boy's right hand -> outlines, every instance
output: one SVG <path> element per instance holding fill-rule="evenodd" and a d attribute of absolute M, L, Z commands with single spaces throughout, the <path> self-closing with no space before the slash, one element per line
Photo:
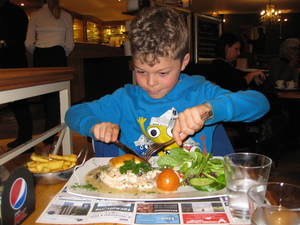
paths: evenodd
<path fill-rule="evenodd" d="M 175 124 L 172 131 L 173 137 L 176 143 L 180 146 L 182 145 L 184 139 L 191 135 L 192 135 L 202 129 L 206 120 L 202 119 L 203 115 L 209 111 L 213 110 L 209 104 L 210 103 L 204 103 L 204 104 L 185 109 L 183 112 L 179 113 L 177 120 L 176 118 Z"/>
<path fill-rule="evenodd" d="M 119 125 L 108 122 L 101 122 L 103 123 L 96 124 L 92 129 L 92 133 L 93 133 L 95 138 L 103 142 L 108 143 L 117 141 L 119 134 L 119 130 L 120 132 Z"/>

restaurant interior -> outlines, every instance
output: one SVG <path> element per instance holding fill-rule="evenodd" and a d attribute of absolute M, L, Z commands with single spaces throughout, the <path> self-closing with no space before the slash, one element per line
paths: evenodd
<path fill-rule="evenodd" d="M 74 22 L 73 26 L 74 30 L 75 46 L 74 51 L 68 57 L 68 66 L 74 70 L 70 93 L 72 105 L 86 101 L 91 101 L 112 92 L 128 83 L 135 83 L 130 54 L 126 45 L 128 41 L 128 21 L 132 20 L 138 11 L 150 4 L 148 0 L 127 1 L 123 0 L 83 0 L 61 0 L 61 6 L 72 15 Z M 259 69 L 268 70 L 269 61 L 278 56 L 278 51 L 281 43 L 288 38 L 300 38 L 300 7 L 299 0 L 261 0 L 257 1 L 249 0 L 242 0 L 236 1 L 226 0 L 221 2 L 217 0 L 191 0 L 183 5 L 184 1 L 161 0 L 152 2 L 158 6 L 172 7 L 183 13 L 186 17 L 189 24 L 191 61 L 184 72 L 190 75 L 198 74 L 206 76 L 209 64 L 214 57 L 209 54 L 203 54 L 197 50 L 197 46 L 201 45 L 201 37 L 197 36 L 197 32 L 201 29 L 199 21 L 206 21 L 218 27 L 218 35 L 224 31 L 233 33 L 242 37 L 245 33 L 250 35 L 253 40 L 259 38 L 257 31 L 260 27 L 264 30 L 265 40 L 264 48 L 256 52 L 248 44 L 248 49 L 241 54 L 240 58 L 246 59 L 246 63 L 242 69 Z M 290 148 L 284 148 L 277 167 L 272 169 L 269 181 L 286 182 L 300 186 L 300 143 Z M 0 104 L 0 157 L 10 149 L 6 145 L 17 137 L 18 126 L 10 107 L 6 104 Z M 44 117 L 43 107 L 39 96 L 29 97 L 30 107 L 34 124 L 34 138 L 43 133 Z M 88 149 L 88 159 L 94 156 L 91 140 L 72 132 L 73 151 L 76 155 L 85 145 Z M 274 4 L 276 9 L 281 11 L 280 21 L 276 21 L 272 23 L 262 22 L 261 11 L 266 9 L 267 4 Z M 42 0 L 9 0 L 13 3 L 22 6 L 30 19 L 30 14 L 42 6 Z M 25 164 L 29 159 L 31 153 L 25 152 L 2 164 L 11 172 L 16 168 Z M 229 130 L 228 134 L 236 152 L 248 151 L 247 147 L 238 142 L 239 138 L 235 131 Z M 42 153 L 43 144 L 39 143 L 33 147 L 37 154 Z M 32 55 L 27 52 L 30 67 L 32 67 Z M 300 92 L 296 98 L 299 102 Z M 283 97 L 284 101 L 290 97 Z M 62 154 L 62 149 L 57 153 Z"/>
<path fill-rule="evenodd" d="M 125 83 L 134 83 L 130 66 L 130 59 L 127 42 L 128 38 L 129 21 L 133 19 L 139 9 L 150 4 L 148 0 L 124 1 L 115 1 L 105 0 L 97 1 L 97 5 L 93 0 L 81 1 L 60 0 L 62 7 L 72 14 L 74 21 L 74 27 L 75 48 L 68 58 L 68 65 L 75 70 L 75 79 L 71 82 L 72 88 L 72 103 L 92 100 L 111 92 Z M 217 1 L 189 1 L 188 7 L 183 8 L 182 4 L 178 5 L 176 1 L 166 1 L 160 0 L 153 3 L 157 5 L 165 5 L 169 7 L 174 7 L 180 11 L 186 16 L 190 31 L 190 50 L 192 58 L 185 72 L 191 75 L 196 74 L 206 75 L 210 59 L 209 55 L 199 56 L 197 49 L 199 38 L 196 34 L 201 15 L 206 16 L 217 24 L 220 32 L 231 32 L 241 37 L 245 43 L 247 42 L 243 35 L 247 35 L 254 40 L 259 40 L 258 28 L 263 28 L 265 43 L 262 50 L 251 50 L 251 45 L 245 44 L 245 50 L 240 57 L 248 59 L 246 67 L 251 68 L 267 69 L 269 61 L 277 56 L 280 45 L 284 39 L 300 36 L 300 23 L 299 19 L 300 7 L 297 0 L 279 1 L 260 0 L 254 4 L 251 0 L 234 1 L 226 0 L 221 4 Z M 276 11 L 280 11 L 280 21 L 273 24 L 261 23 L 261 13 L 270 4 L 274 5 Z M 11 2 L 22 6 L 29 17 L 31 13 L 42 6 L 42 0 L 11 0 Z M 116 74 L 122 74 L 113 82 L 109 79 Z M 30 65 L 32 55 L 27 53 Z M 96 76 L 100 73 L 99 68 L 101 68 L 101 76 Z"/>

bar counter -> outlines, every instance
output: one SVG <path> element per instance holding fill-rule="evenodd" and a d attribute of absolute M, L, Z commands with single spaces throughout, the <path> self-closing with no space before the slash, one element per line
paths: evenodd
<path fill-rule="evenodd" d="M 86 76 L 85 72 L 84 59 L 98 58 L 115 57 L 119 57 L 124 56 L 124 49 L 122 48 L 111 47 L 99 44 L 85 43 L 76 42 L 73 52 L 67 58 L 68 62 L 68 66 L 73 68 L 75 72 L 74 74 L 74 78 L 71 82 L 71 102 L 74 103 L 80 102 L 85 99 L 85 76 Z M 98 75 L 101 76 L 101 74 Z"/>
<path fill-rule="evenodd" d="M 124 49 L 120 48 L 112 47 L 104 45 L 90 43 L 84 42 L 76 42 L 73 52 L 67 57 L 68 67 L 72 67 L 74 71 L 73 75 L 74 79 L 72 79 L 71 84 L 71 103 L 77 103 L 81 102 L 85 100 L 85 80 L 86 74 L 84 62 L 85 59 L 109 58 L 114 57 L 121 57 L 125 56 Z M 28 52 L 26 52 L 29 64 L 29 67 L 33 67 L 32 63 L 33 59 L 33 55 Z M 102 73 L 97 75 L 102 76 Z"/>

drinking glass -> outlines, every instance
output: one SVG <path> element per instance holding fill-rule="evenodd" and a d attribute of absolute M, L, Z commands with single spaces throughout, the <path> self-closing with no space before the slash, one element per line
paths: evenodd
<path fill-rule="evenodd" d="M 268 183 L 260 184 L 255 185 L 248 190 L 248 196 L 250 200 L 250 204 L 251 222 L 252 225 L 300 225 L 300 187 L 287 183 L 271 182 Z"/>
<path fill-rule="evenodd" d="M 260 154 L 243 152 L 244 153 L 234 153 L 224 156 L 225 168 L 225 174 L 229 208 L 232 216 L 237 217 L 243 219 L 250 219 L 249 204 L 247 193 L 249 188 L 256 184 L 263 183 L 267 182 L 269 177 L 272 161 L 269 157 Z"/>

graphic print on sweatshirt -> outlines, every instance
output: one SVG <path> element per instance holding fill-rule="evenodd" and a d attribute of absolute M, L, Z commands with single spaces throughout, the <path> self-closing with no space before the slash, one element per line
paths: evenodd
<path fill-rule="evenodd" d="M 178 113 L 175 108 L 172 108 L 166 112 L 159 117 L 152 117 L 149 126 L 145 129 L 145 123 L 147 120 L 147 118 L 141 117 L 137 120 L 140 126 L 143 133 L 138 140 L 134 142 L 136 146 L 136 151 L 141 155 L 145 151 L 146 151 L 149 146 L 154 143 L 163 143 L 173 138 L 172 132 L 173 126 L 174 128 L 175 121 L 178 117 Z M 194 151 L 194 149 L 199 147 L 199 142 L 195 142 L 192 138 L 189 138 L 184 142 L 183 147 L 190 151 Z M 160 152 L 159 155 L 167 154 L 170 149 L 174 148 L 179 147 L 175 142 L 165 148 L 165 151 Z"/>

